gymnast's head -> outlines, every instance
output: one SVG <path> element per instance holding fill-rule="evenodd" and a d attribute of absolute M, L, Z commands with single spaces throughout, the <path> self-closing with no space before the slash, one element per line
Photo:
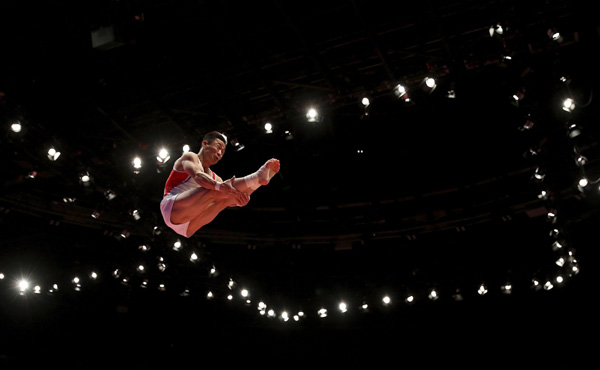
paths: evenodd
<path fill-rule="evenodd" d="M 219 131 L 210 131 L 204 135 L 202 142 L 202 146 L 200 150 L 199 154 L 214 164 L 218 162 L 222 158 L 225 153 L 226 148 L 227 144 L 227 137 Z"/>

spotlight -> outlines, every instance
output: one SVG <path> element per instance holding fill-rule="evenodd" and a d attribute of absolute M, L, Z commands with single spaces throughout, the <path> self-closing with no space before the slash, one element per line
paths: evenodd
<path fill-rule="evenodd" d="M 199 258 L 197 254 L 193 252 L 190 257 L 190 261 L 192 262 L 196 262 Z"/>
<path fill-rule="evenodd" d="M 564 39 L 562 35 L 555 29 L 549 29 L 547 32 L 547 34 L 551 40 L 558 43 L 562 43 Z"/>
<path fill-rule="evenodd" d="M 161 148 L 156 158 L 157 160 L 157 164 L 162 165 L 166 164 L 166 163 L 170 158 L 170 156 L 168 152 L 165 148 Z"/>
<path fill-rule="evenodd" d="M 564 100 L 562 104 L 562 109 L 567 112 L 572 112 L 575 108 L 576 105 L 574 100 L 570 98 L 568 98 Z"/>
<path fill-rule="evenodd" d="M 18 282 L 18 286 L 20 294 L 23 295 L 29 288 L 30 284 L 27 280 L 23 279 L 22 279 Z"/>
<path fill-rule="evenodd" d="M 109 189 L 104 192 L 104 194 L 105 198 L 110 201 L 116 197 L 116 194 L 111 190 Z"/>
<path fill-rule="evenodd" d="M 238 152 L 244 149 L 245 147 L 244 145 L 240 143 L 238 139 L 233 138 L 232 140 L 231 138 L 231 143 L 236 151 Z"/>
<path fill-rule="evenodd" d="M 91 179 L 91 178 L 88 172 L 86 171 L 87 172 L 82 172 L 79 176 L 80 183 L 85 186 L 89 186 Z"/>
<path fill-rule="evenodd" d="M 576 159 L 576 164 L 580 167 L 584 166 L 587 162 L 587 158 L 585 156 L 581 155 L 579 155 Z"/>
<path fill-rule="evenodd" d="M 544 171 L 539 167 L 538 166 L 532 176 L 532 180 L 535 182 L 540 183 L 544 181 L 546 175 Z"/>
<path fill-rule="evenodd" d="M 135 209 L 134 208 L 131 212 L 130 210 L 130 214 L 134 220 L 138 221 L 141 217 L 139 210 Z"/>
<path fill-rule="evenodd" d="M 395 95 L 399 98 L 403 98 L 405 101 L 408 97 L 407 96 L 407 89 L 401 84 L 397 84 L 394 88 L 393 90 Z"/>
<path fill-rule="evenodd" d="M 490 26 L 489 31 L 490 37 L 494 37 L 495 35 L 502 36 L 504 33 L 504 29 L 501 24 L 498 23 L 498 24 Z"/>
<path fill-rule="evenodd" d="M 433 301 L 439 299 L 439 295 L 437 291 L 434 289 L 432 289 L 429 294 L 428 297 Z"/>
<path fill-rule="evenodd" d="M 60 152 L 55 149 L 56 148 L 51 147 L 48 151 L 47 153 L 47 157 L 52 161 L 56 161 L 59 157 L 61 154 Z"/>
<path fill-rule="evenodd" d="M 322 119 L 322 117 L 316 109 L 311 107 L 312 108 L 309 108 L 306 114 L 307 121 L 310 122 L 320 122 Z"/>
<path fill-rule="evenodd" d="M 570 124 L 568 128 L 568 135 L 571 139 L 575 138 L 581 134 L 581 129 L 578 125 L 574 124 Z"/>
<path fill-rule="evenodd" d="M 434 78 L 430 77 L 426 77 L 424 80 L 426 86 L 431 89 L 433 90 L 437 85 L 436 81 Z"/>
<path fill-rule="evenodd" d="M 134 173 L 137 174 L 139 173 L 142 166 L 142 162 L 140 158 L 139 157 L 135 157 L 132 162 L 133 167 L 134 169 Z"/>
<path fill-rule="evenodd" d="M 14 121 L 16 122 L 12 123 L 10 127 L 11 129 L 14 133 L 18 133 L 21 132 L 22 128 L 22 126 L 20 122 L 18 121 Z"/>
<path fill-rule="evenodd" d="M 363 97 L 361 101 L 362 109 L 362 114 L 360 118 L 362 119 L 366 119 L 370 118 L 369 114 L 371 103 L 370 105 L 370 101 L 368 97 Z"/>
<path fill-rule="evenodd" d="M 267 134 L 271 134 L 273 131 L 273 126 L 270 122 L 266 122 L 268 123 L 265 123 L 264 127 L 265 131 Z"/>
<path fill-rule="evenodd" d="M 189 152 L 190 150 L 190 146 L 187 144 L 185 144 L 182 149 L 183 153 Z"/>
<path fill-rule="evenodd" d="M 319 309 L 317 313 L 320 318 L 324 318 L 327 317 L 327 309 L 323 308 Z"/>

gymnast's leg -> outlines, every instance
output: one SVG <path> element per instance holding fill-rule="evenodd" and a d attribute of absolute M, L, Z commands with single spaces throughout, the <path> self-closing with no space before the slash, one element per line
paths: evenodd
<path fill-rule="evenodd" d="M 269 159 L 264 165 L 259 168 L 259 170 L 252 174 L 241 178 L 236 178 L 233 182 L 233 186 L 238 190 L 249 195 L 256 190 L 259 186 L 267 185 L 273 176 L 279 172 L 280 166 L 279 160 L 275 159 Z"/>
<path fill-rule="evenodd" d="M 230 206 L 235 206 L 236 204 L 231 198 L 225 197 L 220 192 L 201 188 L 189 190 L 179 195 L 175 202 L 171 216 L 171 221 L 176 224 L 190 222 L 188 226 L 187 236 L 189 237 L 202 227 L 211 222 L 221 211 Z M 279 161 L 275 159 L 270 159 L 256 172 L 250 175 L 240 178 L 233 179 L 233 185 L 236 189 L 249 195 L 262 185 L 267 185 L 272 177 L 279 172 L 280 166 Z"/>

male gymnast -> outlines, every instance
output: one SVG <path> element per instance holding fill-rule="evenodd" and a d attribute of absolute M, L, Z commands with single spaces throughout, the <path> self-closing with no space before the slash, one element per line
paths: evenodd
<path fill-rule="evenodd" d="M 249 202 L 250 196 L 258 187 L 268 184 L 270 180 L 280 169 L 279 159 L 270 159 L 254 173 L 241 178 L 232 178 L 224 181 L 209 168 L 222 160 L 226 150 L 227 142 L 226 136 L 217 131 L 212 131 L 204 135 L 201 148 L 198 153 L 186 152 L 174 162 L 173 168 L 166 182 L 160 207 L 165 223 L 177 233 L 187 238 L 191 237 L 195 232 L 212 221 L 221 211 L 230 206 L 244 206 Z"/>

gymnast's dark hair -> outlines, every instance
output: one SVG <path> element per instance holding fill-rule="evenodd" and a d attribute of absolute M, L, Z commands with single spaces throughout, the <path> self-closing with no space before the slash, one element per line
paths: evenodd
<path fill-rule="evenodd" d="M 207 133 L 206 133 L 203 138 L 203 142 L 205 139 L 208 143 L 212 143 L 213 140 L 218 138 L 218 139 L 222 140 L 225 144 L 226 146 L 228 143 L 227 138 L 225 135 L 218 131 L 212 131 Z"/>

